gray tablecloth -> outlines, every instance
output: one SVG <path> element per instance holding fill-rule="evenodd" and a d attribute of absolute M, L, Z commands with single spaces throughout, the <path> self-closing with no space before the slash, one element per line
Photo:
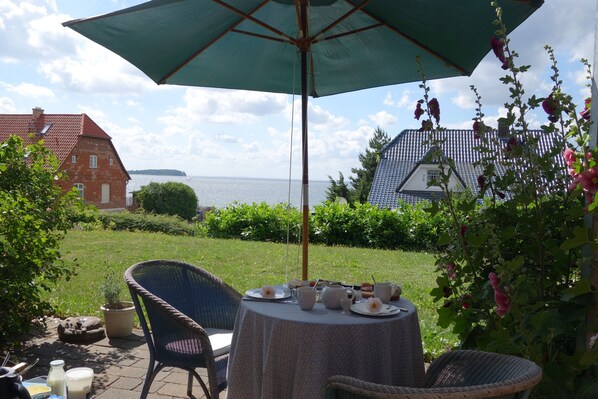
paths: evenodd
<path fill-rule="evenodd" d="M 318 302 L 312 311 L 303 311 L 295 304 L 243 301 L 237 315 L 229 360 L 228 377 L 228 399 L 311 399 L 324 397 L 326 380 L 333 375 L 346 375 L 377 383 L 407 386 L 421 386 L 424 374 L 423 353 L 417 311 L 409 301 L 403 299 L 391 303 L 410 310 L 391 317 L 370 317 L 353 314 L 345 315 L 338 310 L 329 310 Z"/>

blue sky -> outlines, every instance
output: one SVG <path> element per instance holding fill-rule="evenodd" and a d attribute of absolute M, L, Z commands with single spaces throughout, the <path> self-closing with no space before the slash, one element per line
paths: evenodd
<path fill-rule="evenodd" d="M 144 2 L 131 0 L 0 0 L 0 113 L 30 113 L 33 107 L 40 106 L 48 113 L 86 113 L 110 135 L 127 169 L 174 168 L 195 176 L 288 178 L 290 165 L 291 129 L 295 131 L 292 149 L 292 177 L 300 180 L 300 98 L 281 94 L 167 86 L 158 86 L 135 68 L 107 50 L 61 25 L 64 21 L 106 13 Z M 327 181 L 327 175 L 337 178 L 339 170 L 348 178 L 352 167 L 359 166 L 358 154 L 364 151 L 376 127 L 380 127 L 393 137 L 405 129 L 419 127 L 413 116 L 415 104 L 422 94 L 417 84 L 405 84 L 313 99 L 309 102 L 310 162 L 310 179 Z M 527 93 L 545 97 L 550 91 L 549 62 L 543 47 L 548 44 L 554 47 L 566 88 L 579 105 L 588 94 L 584 70 L 578 60 L 583 57 L 593 63 L 596 10 L 596 0 L 546 0 L 542 8 L 511 34 L 511 47 L 520 54 L 519 63 L 532 64 L 532 70 L 523 77 Z M 432 93 L 440 101 L 442 125 L 449 128 L 470 128 L 474 111 L 473 96 L 468 86 L 475 85 L 481 95 L 488 124 L 495 127 L 497 117 L 504 114 L 503 104 L 508 99 L 506 89 L 497 79 L 504 74 L 494 56 L 490 53 L 481 63 L 472 76 L 431 81 Z M 539 110 L 528 116 L 536 128 L 545 121 L 545 115 Z"/>

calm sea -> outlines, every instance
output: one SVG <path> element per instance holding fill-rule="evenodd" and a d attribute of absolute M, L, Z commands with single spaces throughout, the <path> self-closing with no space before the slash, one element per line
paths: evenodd
<path fill-rule="evenodd" d="M 246 178 L 198 177 L 162 176 L 131 174 L 132 179 L 127 185 L 127 196 L 131 197 L 133 192 L 152 182 L 179 182 L 189 185 L 195 192 L 198 198 L 199 206 L 205 206 L 224 207 L 234 202 L 245 203 L 258 203 L 265 202 L 271 205 L 290 202 L 295 207 L 299 208 L 300 204 L 301 181 L 291 180 L 291 193 L 289 202 L 289 180 Z M 309 187 L 310 193 L 309 200 L 311 206 L 321 203 L 326 199 L 326 191 L 329 185 L 328 181 L 311 181 Z"/>

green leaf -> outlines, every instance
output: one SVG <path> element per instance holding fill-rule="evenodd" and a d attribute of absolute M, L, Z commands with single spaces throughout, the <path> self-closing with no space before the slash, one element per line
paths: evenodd
<path fill-rule="evenodd" d="M 589 242 L 588 229 L 584 227 L 580 226 L 576 226 L 573 230 L 573 237 L 567 239 L 561 244 L 560 248 L 566 251 L 583 246 Z"/>
<path fill-rule="evenodd" d="M 573 287 L 564 290 L 561 296 L 561 300 L 565 301 L 569 301 L 574 298 L 588 293 L 592 291 L 589 280 L 585 278 L 581 278 Z"/>

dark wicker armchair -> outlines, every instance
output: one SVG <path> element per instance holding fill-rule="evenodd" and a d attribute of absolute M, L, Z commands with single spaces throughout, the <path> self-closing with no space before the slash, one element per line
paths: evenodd
<path fill-rule="evenodd" d="M 326 390 L 326 399 L 363 399 L 367 398 L 386 399 L 448 399 L 481 398 L 522 399 L 527 398 L 532 388 L 540 382 L 542 375 L 541 369 L 534 363 L 528 360 L 513 356 L 479 351 L 465 350 L 456 350 L 443 355 L 433 362 L 427 370 L 423 386 L 419 388 L 392 386 L 371 383 L 345 376 L 333 376 L 328 379 Z"/>
<path fill-rule="evenodd" d="M 125 272 L 125 278 L 149 347 L 150 362 L 140 399 L 145 399 L 156 375 L 165 367 L 177 367 L 189 371 L 187 395 L 192 396 L 193 375 L 197 380 L 208 398 L 217 399 L 220 392 L 227 387 L 226 374 L 230 344 L 236 315 L 241 298 L 240 294 L 217 277 L 202 269 L 189 264 L 168 260 L 155 260 L 138 263 L 132 266 Z M 207 368 L 208 387 L 196 371 L 195 368 Z M 147 320 L 144 314 L 144 308 L 147 315 Z"/>

